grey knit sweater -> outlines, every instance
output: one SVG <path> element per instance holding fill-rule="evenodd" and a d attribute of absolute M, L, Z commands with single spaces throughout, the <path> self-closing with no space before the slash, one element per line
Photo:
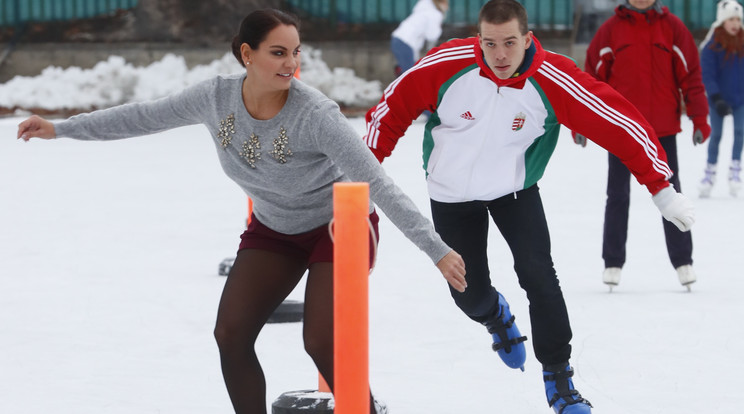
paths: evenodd
<path fill-rule="evenodd" d="M 369 182 L 370 197 L 399 229 L 436 263 L 450 250 L 410 199 L 392 181 L 332 100 L 300 81 L 293 80 L 285 106 L 270 120 L 255 120 L 245 109 L 241 93 L 244 74 L 214 78 L 188 88 L 176 94 L 150 102 L 128 104 L 77 116 L 55 123 L 56 136 L 85 140 L 112 140 L 151 134 L 186 125 L 205 124 L 216 146 L 220 162 L 226 174 L 240 186 L 253 201 L 255 217 L 270 228 L 283 234 L 298 234 L 327 224 L 333 216 L 333 182 Z"/>

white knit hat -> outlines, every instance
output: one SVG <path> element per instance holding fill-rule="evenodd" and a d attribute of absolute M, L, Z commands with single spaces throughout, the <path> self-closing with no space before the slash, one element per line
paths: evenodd
<path fill-rule="evenodd" d="M 738 17 L 742 20 L 744 20 L 744 10 L 738 2 L 734 0 L 721 0 L 717 5 L 716 23 L 715 21 L 714 24 L 716 27 L 721 25 L 725 21 L 730 18 L 734 17 Z"/>
<path fill-rule="evenodd" d="M 744 20 L 744 7 L 735 0 L 722 0 L 718 2 L 717 7 L 716 19 L 711 26 L 705 38 L 701 44 L 701 48 L 705 45 L 712 36 L 715 29 L 723 24 L 727 20 L 733 17 L 737 17 L 741 20 Z"/>

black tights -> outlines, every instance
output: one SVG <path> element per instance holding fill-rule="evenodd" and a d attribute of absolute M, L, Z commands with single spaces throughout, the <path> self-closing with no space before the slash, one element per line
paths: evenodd
<path fill-rule="evenodd" d="M 265 378 L 255 351 L 255 343 L 259 333 L 273 312 L 284 300 L 300 281 L 307 268 L 309 270 L 305 294 L 303 336 L 305 350 L 313 360 L 319 372 L 333 391 L 333 263 L 315 263 L 308 268 L 306 260 L 267 251 L 252 249 L 244 249 L 239 252 L 226 282 L 219 306 L 214 334 L 219 347 L 223 376 L 236 414 L 266 414 L 266 393 Z"/>

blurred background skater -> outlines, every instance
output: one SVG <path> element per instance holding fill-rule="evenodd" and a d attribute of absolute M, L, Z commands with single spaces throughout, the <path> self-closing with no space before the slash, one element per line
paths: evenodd
<path fill-rule="evenodd" d="M 442 34 L 442 24 L 449 7 L 449 0 L 419 0 L 415 5 L 410 15 L 399 24 L 392 34 L 391 43 L 391 49 L 396 61 L 395 74 L 398 76 L 412 67 L 417 60 L 423 49 L 427 50 L 434 46 Z"/>
<path fill-rule="evenodd" d="M 744 138 L 744 31 L 742 31 L 743 7 L 735 0 L 723 0 L 718 3 L 716 20 L 712 25 L 705 39 L 701 44 L 701 61 L 703 81 L 707 92 L 710 110 L 711 136 L 708 146 L 707 163 L 699 187 L 700 197 L 704 198 L 709 197 L 716 180 L 716 174 L 719 150 L 723 129 L 723 118 L 729 114 L 733 115 L 733 146 L 728 178 L 730 194 L 736 197 L 741 189 L 741 157 Z"/>
<path fill-rule="evenodd" d="M 615 9 L 615 14 L 601 26 L 590 43 L 586 53 L 585 71 L 600 80 L 606 82 L 634 104 L 656 132 L 673 174 L 669 181 L 677 192 L 681 192 L 676 136 L 681 130 L 682 98 L 684 98 L 684 108 L 693 125 L 692 144 L 701 144 L 709 137 L 708 108 L 701 72 L 699 52 L 692 35 L 683 22 L 658 0 L 627 0 Z M 630 172 L 620 158 L 608 153 L 607 200 L 605 210 L 602 257 L 605 263 L 603 282 L 611 287 L 619 284 L 622 268 L 626 261 L 626 248 L 630 199 Z M 668 255 L 682 285 L 688 287 L 697 280 L 693 268 L 691 232 L 681 230 L 668 220 L 662 220 Z M 585 137 L 576 136 L 576 143 L 586 145 Z M 650 147 L 648 151 L 655 151 L 656 147 Z"/>

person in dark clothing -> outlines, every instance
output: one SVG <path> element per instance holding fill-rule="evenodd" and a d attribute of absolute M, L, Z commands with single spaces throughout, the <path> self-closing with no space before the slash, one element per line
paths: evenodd
<path fill-rule="evenodd" d="M 659 0 L 629 0 L 616 8 L 614 15 L 601 26 L 592 40 L 586 52 L 585 70 L 597 79 L 606 82 L 634 104 L 653 127 L 667 156 L 669 166 L 674 174 L 670 180 L 676 191 L 681 192 L 676 136 L 681 130 L 680 116 L 682 108 L 680 95 L 684 97 L 685 108 L 694 126 L 692 142 L 699 145 L 709 137 L 711 129 L 708 123 L 708 105 L 701 77 L 700 61 L 693 37 L 681 20 L 670 12 Z M 608 176 L 602 254 L 605 264 L 602 281 L 611 288 L 619 284 L 622 268 L 626 261 L 626 249 L 630 195 L 630 172 L 615 155 L 609 154 Z M 680 283 L 688 288 L 697 280 L 692 266 L 692 233 L 682 231 L 667 220 L 662 220 L 669 258 L 677 273 Z M 581 134 L 577 134 L 574 140 L 584 146 L 587 139 Z"/>

